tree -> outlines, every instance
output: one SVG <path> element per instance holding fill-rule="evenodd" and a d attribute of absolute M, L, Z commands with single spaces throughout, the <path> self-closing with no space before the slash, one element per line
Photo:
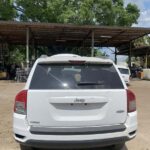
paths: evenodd
<path fill-rule="evenodd" d="M 14 20 L 16 18 L 17 12 L 14 8 L 13 5 L 13 1 L 11 0 L 1 0 L 0 3 L 0 20 Z"/>
<path fill-rule="evenodd" d="M 130 26 L 134 23 L 137 23 L 137 20 L 139 16 L 139 10 L 136 5 L 132 4 L 129 3 L 125 8 L 123 0 L 41 0 L 16 0 L 16 9 L 20 11 L 19 16 L 20 20 L 23 21 L 28 21 L 47 22 L 64 23 L 85 24 L 90 24 L 120 26 Z"/>
<path fill-rule="evenodd" d="M 140 38 L 134 41 L 134 47 L 139 47 L 146 46 L 150 46 L 150 39 L 149 35 L 147 35 L 145 36 Z"/>
<path fill-rule="evenodd" d="M 25 56 L 26 50 L 25 52 L 25 47 L 21 46 L 22 45 L 18 46 L 14 46 L 12 45 L 8 47 L 9 51 L 9 56 L 5 57 L 5 62 L 7 65 L 10 64 L 16 64 L 21 65 L 21 63 L 25 62 Z"/>

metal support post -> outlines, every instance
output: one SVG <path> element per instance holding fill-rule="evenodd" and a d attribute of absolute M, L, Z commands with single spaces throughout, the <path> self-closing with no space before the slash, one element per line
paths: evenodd
<path fill-rule="evenodd" d="M 147 68 L 148 60 L 148 56 L 146 52 L 145 61 L 145 68 Z"/>
<path fill-rule="evenodd" d="M 130 69 L 131 65 L 131 47 L 132 49 L 131 45 L 132 46 L 130 41 L 129 55 L 129 60 L 128 65 Z"/>
<path fill-rule="evenodd" d="M 35 61 L 36 60 L 36 56 L 35 43 L 34 39 L 32 39 L 32 47 L 33 51 L 32 56 L 32 61 Z"/>
<path fill-rule="evenodd" d="M 117 64 L 117 49 L 115 47 L 115 64 Z"/>
<path fill-rule="evenodd" d="M 29 71 L 29 28 L 27 28 L 26 31 L 26 63 L 27 71 Z"/>
<path fill-rule="evenodd" d="M 91 50 L 91 56 L 94 57 L 94 31 L 92 31 L 92 37 Z"/>

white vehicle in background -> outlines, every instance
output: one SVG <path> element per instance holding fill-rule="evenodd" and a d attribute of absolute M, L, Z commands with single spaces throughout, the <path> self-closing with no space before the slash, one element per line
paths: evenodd
<path fill-rule="evenodd" d="M 128 89 L 118 70 L 112 61 L 108 59 L 89 57 L 83 57 L 71 54 L 60 54 L 49 57 L 37 59 L 31 71 L 26 84 L 23 90 L 17 94 L 15 101 L 13 119 L 13 129 L 14 137 L 21 145 L 22 149 L 26 149 L 27 147 L 34 148 L 88 148 L 106 146 L 112 146 L 112 149 L 120 149 L 124 146 L 125 142 L 132 139 L 136 136 L 137 126 L 137 119 L 136 102 L 134 93 Z"/>
<path fill-rule="evenodd" d="M 129 84 L 130 82 L 130 74 L 131 76 L 130 69 L 128 67 L 124 66 L 117 65 L 118 68 L 126 84 Z"/>

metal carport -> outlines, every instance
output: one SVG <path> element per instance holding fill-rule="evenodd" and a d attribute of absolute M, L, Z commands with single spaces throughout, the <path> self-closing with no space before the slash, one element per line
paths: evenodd
<path fill-rule="evenodd" d="M 150 55 L 150 46 L 142 46 L 138 47 L 132 48 L 131 52 L 131 56 L 138 57 L 145 57 L 145 66 L 147 69 L 148 65 L 148 59 Z M 116 54 L 119 55 L 128 55 L 129 51 L 129 49 L 125 49 L 125 50 L 120 51 Z"/>
<path fill-rule="evenodd" d="M 91 54 L 93 57 L 94 53 L 94 47 L 115 47 L 116 49 L 115 55 L 117 55 L 117 49 L 121 46 L 123 45 L 131 45 L 131 42 L 136 39 L 150 33 L 150 28 L 125 27 L 113 27 L 86 25 L 61 24 L 49 23 L 33 23 L 5 21 L 0 21 L 0 43 L 7 42 L 8 44 L 17 45 L 26 45 L 26 57 L 27 67 L 29 63 L 29 46 L 32 42 L 36 45 L 46 46 L 53 45 L 60 45 L 68 47 L 91 47 Z M 130 50 L 128 52 L 129 57 L 131 58 L 131 46 L 130 46 Z M 129 58 L 130 62 L 131 64 L 131 59 L 130 60 Z"/>

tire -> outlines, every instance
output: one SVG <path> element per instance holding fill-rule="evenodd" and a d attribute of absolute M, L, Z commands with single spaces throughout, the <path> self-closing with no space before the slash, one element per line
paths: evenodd
<path fill-rule="evenodd" d="M 35 150 L 31 147 L 30 147 L 20 144 L 20 150 Z"/>
<path fill-rule="evenodd" d="M 113 150 L 126 150 L 125 147 L 125 143 L 121 143 L 121 144 L 114 145 L 112 149 Z"/>

